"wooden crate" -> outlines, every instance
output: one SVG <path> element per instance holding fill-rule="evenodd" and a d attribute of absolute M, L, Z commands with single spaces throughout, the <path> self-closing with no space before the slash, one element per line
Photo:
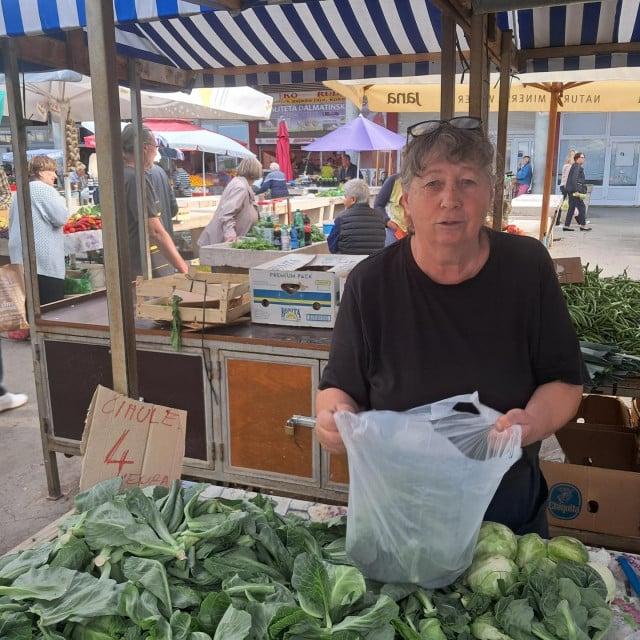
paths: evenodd
<path fill-rule="evenodd" d="M 172 299 L 175 294 L 183 299 L 179 304 L 181 323 L 185 325 L 205 326 L 227 324 L 237 321 L 250 314 L 251 305 L 249 279 L 246 274 L 216 273 L 209 273 L 191 270 L 189 274 L 179 274 L 148 280 L 138 277 L 136 284 L 136 313 L 138 317 L 150 319 L 161 322 L 172 322 Z"/>

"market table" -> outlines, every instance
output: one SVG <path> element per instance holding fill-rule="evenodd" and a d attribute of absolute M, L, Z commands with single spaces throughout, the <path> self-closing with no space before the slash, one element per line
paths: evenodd
<path fill-rule="evenodd" d="M 540 237 L 540 225 L 543 194 L 525 194 L 511 199 L 511 210 L 509 216 L 509 223 L 517 225 L 520 228 L 528 235 L 538 238 Z M 563 200 L 563 196 L 558 194 L 553 194 L 549 196 L 547 223 L 543 239 L 543 242 L 546 246 L 550 246 L 553 240 L 553 234 L 557 212 Z"/>
<path fill-rule="evenodd" d="M 638 636 L 638 626 L 640 622 L 640 597 L 633 592 L 617 560 L 619 556 L 624 557 L 636 572 L 640 571 L 640 556 L 627 553 L 620 553 L 602 548 L 589 548 L 590 559 L 608 566 L 614 576 L 616 584 L 616 594 L 611 604 L 613 615 L 613 622 L 604 640 L 636 640 Z M 275 495 L 268 495 L 274 503 L 274 511 L 279 515 L 293 515 L 303 520 L 318 522 L 325 522 L 334 518 L 347 515 L 347 507 Z M 71 511 L 9 551 L 7 555 L 34 548 L 58 536 L 58 525 L 74 512 Z M 227 500 L 252 499 L 256 492 L 213 484 L 209 484 L 201 495 L 202 500 L 222 498 Z"/>

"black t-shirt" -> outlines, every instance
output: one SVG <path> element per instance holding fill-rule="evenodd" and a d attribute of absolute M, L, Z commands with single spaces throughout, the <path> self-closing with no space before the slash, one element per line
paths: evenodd
<path fill-rule="evenodd" d="M 532 238 L 488 231 L 491 251 L 486 264 L 475 277 L 456 285 L 437 284 L 419 269 L 411 254 L 409 238 L 393 244 L 359 263 L 348 277 L 333 333 L 329 360 L 318 388 L 336 387 L 348 393 L 363 409 L 402 411 L 461 394 L 479 391 L 480 402 L 501 412 L 525 407 L 534 390 L 541 384 L 557 380 L 582 385 L 582 361 L 578 343 L 549 254 L 541 243 Z M 521 533 L 528 529 L 541 530 L 532 524 L 546 497 L 546 486 L 538 468 L 539 443 L 526 447 L 522 459 L 506 474 L 485 518 L 500 521 Z"/>

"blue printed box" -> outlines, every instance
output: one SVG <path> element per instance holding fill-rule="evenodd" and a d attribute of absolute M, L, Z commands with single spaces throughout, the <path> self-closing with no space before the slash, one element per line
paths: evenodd
<path fill-rule="evenodd" d="M 341 284 L 354 266 L 366 256 L 357 255 L 305 254 L 288 254 L 250 269 L 251 303 L 251 314 L 253 323 L 329 328 L 333 328 L 338 308 L 341 291 Z"/>

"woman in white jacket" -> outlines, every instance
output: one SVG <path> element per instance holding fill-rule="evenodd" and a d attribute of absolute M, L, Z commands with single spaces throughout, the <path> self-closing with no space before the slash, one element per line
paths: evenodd
<path fill-rule="evenodd" d="M 45 156 L 34 156 L 29 163 L 30 192 L 40 304 L 46 304 L 64 298 L 65 260 L 63 226 L 70 217 L 63 198 L 53 186 L 57 177 L 55 160 Z M 12 263 L 23 263 L 21 233 L 17 201 L 15 197 L 10 205 L 9 222 L 9 245 L 10 259 Z"/>

